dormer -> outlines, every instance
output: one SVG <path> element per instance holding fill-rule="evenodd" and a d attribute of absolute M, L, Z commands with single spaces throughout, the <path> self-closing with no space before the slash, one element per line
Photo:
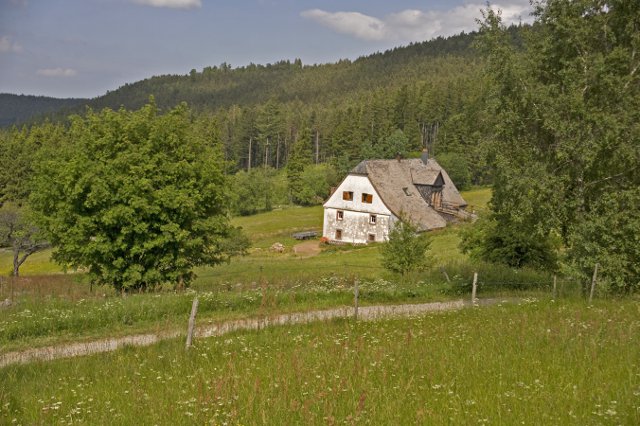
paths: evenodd
<path fill-rule="evenodd" d="M 443 177 L 441 171 L 427 168 L 413 168 L 411 171 L 412 184 L 413 183 L 418 192 L 427 203 L 429 205 L 437 208 L 441 206 L 442 202 L 442 190 L 445 182 Z"/>
<path fill-rule="evenodd" d="M 442 175 L 441 171 L 432 169 L 424 168 L 412 168 L 411 173 L 412 183 L 415 185 L 425 185 L 433 187 L 440 187 L 444 186 L 444 179 Z"/>

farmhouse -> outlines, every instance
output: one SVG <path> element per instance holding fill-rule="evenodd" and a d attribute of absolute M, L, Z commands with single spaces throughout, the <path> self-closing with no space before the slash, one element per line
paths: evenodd
<path fill-rule="evenodd" d="M 465 211 L 466 203 L 446 172 L 425 150 L 420 159 L 366 160 L 357 165 L 347 176 L 324 204 L 323 237 L 334 243 L 341 242 L 359 244 L 387 240 L 389 232 L 400 217 L 412 222 L 421 231 L 444 228 L 449 221 L 472 216 Z"/>

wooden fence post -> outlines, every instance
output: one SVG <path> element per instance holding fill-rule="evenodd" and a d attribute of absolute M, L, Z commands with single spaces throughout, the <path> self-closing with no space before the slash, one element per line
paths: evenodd
<path fill-rule="evenodd" d="M 448 284 L 449 282 L 450 284 L 450 279 L 444 267 L 442 266 L 440 266 L 440 270 L 443 274 Z"/>
<path fill-rule="evenodd" d="M 478 276 L 477 272 L 474 272 L 472 288 L 472 304 L 475 305 L 477 304 L 477 300 L 476 296 L 477 290 L 477 280 Z"/>
<path fill-rule="evenodd" d="M 195 319 L 197 312 L 199 300 L 196 296 L 193 301 L 191 313 L 189 320 L 187 337 L 186 342 L 186 349 L 189 349 L 192 345 L 192 340 L 195 323 Z"/>
<path fill-rule="evenodd" d="M 557 277 L 554 273 L 553 282 L 553 299 L 555 300 L 557 297 Z"/>
<path fill-rule="evenodd" d="M 592 278 L 590 293 L 589 300 L 589 304 L 593 303 L 592 302 L 593 297 L 596 283 L 597 275 L 599 265 L 600 264 L 596 263 L 594 268 L 594 272 Z"/>
<path fill-rule="evenodd" d="M 357 322 L 358 316 L 359 296 L 359 290 L 358 281 L 356 278 L 354 281 L 354 320 L 356 320 Z"/>

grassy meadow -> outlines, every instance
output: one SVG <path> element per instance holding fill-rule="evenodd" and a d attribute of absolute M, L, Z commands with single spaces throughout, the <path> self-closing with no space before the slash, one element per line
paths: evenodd
<path fill-rule="evenodd" d="M 201 278 L 217 276 L 224 280 L 227 276 L 229 281 L 236 277 L 245 278 L 249 276 L 260 278 L 260 265 L 265 268 L 276 261 L 285 261 L 283 270 L 287 270 L 286 260 L 301 260 L 292 254 L 292 247 L 298 242 L 290 236 L 297 231 L 308 230 L 322 231 L 323 209 L 321 205 L 312 207 L 287 207 L 256 215 L 233 218 L 232 223 L 236 226 L 240 226 L 250 237 L 252 244 L 250 256 L 235 259 L 229 264 L 200 269 L 198 273 Z M 464 260 L 464 256 L 459 251 L 457 247 L 458 241 L 457 232 L 449 229 L 433 233 L 432 253 L 437 261 Z M 32 255 L 21 268 L 21 274 L 25 277 L 48 274 L 63 273 L 62 268 L 51 261 L 51 250 L 46 250 Z M 479 188 L 462 192 L 463 197 L 468 201 L 470 208 L 480 212 L 486 208 L 491 196 L 491 188 Z M 0 249 L 0 275 L 7 276 L 12 270 L 12 257 L 9 250 Z M 275 241 L 285 245 L 286 251 L 284 256 L 270 253 L 268 249 Z M 374 244 L 371 257 L 363 256 L 366 252 L 359 251 L 354 257 L 356 263 L 360 258 L 365 257 L 364 264 L 377 259 L 377 249 Z M 345 263 L 351 261 L 349 254 L 356 250 L 347 250 L 340 253 L 342 257 L 347 256 Z M 251 274 L 247 273 L 247 267 L 255 266 L 257 268 L 251 268 Z M 270 272 L 277 272 L 276 267 Z"/>
<path fill-rule="evenodd" d="M 322 223 L 322 206 L 304 208 L 290 208 L 234 219 L 235 224 L 242 227 L 252 239 L 250 254 L 214 268 L 202 268 L 197 271 L 199 277 L 189 290 L 179 291 L 167 288 L 154 292 L 122 296 L 109 287 L 91 287 L 85 274 L 56 271 L 44 252 L 26 262 L 22 278 L 14 280 L 7 276 L 0 276 L 0 301 L 10 299 L 13 305 L 0 309 L 0 353 L 80 340 L 88 340 L 141 333 L 177 330 L 184 332 L 194 295 L 199 297 L 198 321 L 211 323 L 243 317 L 260 317 L 289 312 L 328 308 L 353 304 L 353 287 L 358 281 L 360 305 L 440 301 L 469 296 L 473 272 L 479 272 L 479 296 L 484 297 L 519 294 L 528 295 L 540 293 L 549 298 L 552 278 L 548 273 L 530 270 L 519 270 L 470 262 L 458 249 L 460 229 L 470 224 L 461 224 L 431 233 L 431 255 L 434 266 L 428 270 L 405 277 L 394 276 L 382 268 L 378 245 L 358 246 L 326 246 L 315 256 L 297 255 L 292 247 L 299 242 L 290 237 L 293 232 L 311 229 L 320 230 Z M 490 189 L 484 188 L 464 193 L 465 197 L 485 206 L 490 196 Z M 560 282 L 562 296 L 576 294 L 576 283 Z M 286 248 L 284 253 L 274 253 L 268 249 L 275 242 L 281 242 Z M 34 271 L 55 271 L 49 274 L 30 274 Z"/>
<path fill-rule="evenodd" d="M 295 254 L 292 232 L 322 228 L 322 207 L 284 209 L 234 220 L 253 240 L 249 255 L 213 268 L 202 268 L 192 288 L 181 292 L 166 287 L 158 292 L 123 296 L 106 287 L 91 287 L 83 273 L 61 273 L 44 252 L 28 260 L 18 281 L 0 275 L 0 301 L 9 298 L 13 305 L 0 309 L 0 353 L 48 345 L 149 332 L 185 330 L 193 296 L 199 296 L 198 324 L 353 304 L 353 287 L 358 282 L 361 304 L 409 303 L 469 297 L 472 273 L 479 272 L 479 297 L 524 296 L 524 303 L 498 305 L 398 319 L 363 322 L 344 320 L 268 328 L 197 340 L 193 348 L 185 352 L 183 339 L 168 340 L 146 348 L 129 347 L 110 353 L 72 359 L 8 366 L 0 369 L 0 424 L 130 424 L 134 420 L 140 424 L 640 424 L 640 304 L 638 299 L 598 299 L 591 307 L 580 297 L 577 283 L 559 280 L 557 299 L 551 297 L 552 276 L 545 271 L 519 270 L 472 262 L 457 248 L 463 223 L 431 234 L 433 268 L 407 277 L 393 276 L 380 267 L 379 246 L 326 246 L 315 256 Z M 486 187 L 462 194 L 481 213 L 491 194 Z M 0 268 L 11 268 L 8 253 L 0 253 Z M 268 250 L 275 241 L 286 245 L 284 254 Z"/>
<path fill-rule="evenodd" d="M 631 300 L 599 301 L 589 308 L 583 300 L 528 299 L 521 305 L 509 304 L 375 322 L 338 321 L 278 327 L 199 340 L 186 352 L 183 340 L 166 341 L 148 348 L 128 348 L 111 353 L 75 359 L 6 367 L 0 371 L 0 424 L 130 424 L 134 418 L 137 424 L 497 424 L 640 425 L 640 302 Z"/>
<path fill-rule="evenodd" d="M 0 353 L 10 351 L 76 340 L 118 336 L 141 332 L 175 329 L 184 329 L 194 295 L 198 294 L 201 301 L 198 315 L 199 321 L 220 321 L 233 318 L 264 315 L 348 305 L 352 303 L 355 279 L 359 282 L 361 304 L 421 302 L 456 298 L 468 290 L 474 270 L 482 267 L 481 280 L 502 281 L 504 276 L 511 276 L 514 271 L 481 265 L 471 265 L 458 248 L 460 225 L 431 233 L 434 268 L 418 275 L 402 278 L 391 275 L 380 266 L 379 245 L 355 247 L 347 246 L 327 246 L 316 256 L 297 255 L 292 247 L 299 242 L 290 237 L 292 233 L 302 230 L 321 230 L 323 210 L 321 206 L 305 208 L 292 207 L 252 216 L 233 218 L 234 224 L 242 227 L 252 240 L 250 254 L 214 268 L 202 268 L 197 271 L 199 277 L 190 290 L 178 292 L 168 288 L 156 293 L 121 296 L 108 287 L 90 287 L 83 273 L 64 273 L 49 260 L 50 252 L 46 251 L 33 256 L 22 266 L 23 277 L 14 281 L 6 275 L 0 277 L 0 300 L 11 299 L 13 305 L 0 311 Z M 463 194 L 478 205 L 486 205 L 491 189 L 481 188 Z M 549 277 L 534 271 L 525 277 L 520 273 L 519 281 L 551 283 Z M 10 254 L 0 253 L 0 269 L 9 272 L 11 263 Z M 285 253 L 274 253 L 268 249 L 275 241 L 285 245 Z M 447 283 L 439 266 L 444 266 L 453 283 Z"/>

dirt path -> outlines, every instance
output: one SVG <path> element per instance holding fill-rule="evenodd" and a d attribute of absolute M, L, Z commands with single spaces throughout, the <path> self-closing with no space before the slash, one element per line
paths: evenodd
<path fill-rule="evenodd" d="M 295 245 L 293 248 L 293 252 L 303 257 L 312 257 L 318 255 L 321 251 L 320 245 L 319 241 L 315 240 L 311 240 Z"/>
<path fill-rule="evenodd" d="M 81 356 L 114 351 L 125 346 L 148 346 L 163 340 L 185 336 L 185 332 L 174 331 L 165 333 L 151 334 L 141 334 L 124 337 L 38 348 L 22 351 L 9 352 L 0 355 L 0 368 L 13 364 L 34 362 Z M 318 321 L 325 321 L 335 318 L 341 318 L 354 317 L 354 307 L 344 307 L 335 309 L 285 314 L 270 317 L 235 320 L 198 327 L 195 332 L 195 337 L 200 338 L 223 335 L 237 330 L 256 330 L 271 326 L 306 323 Z M 463 308 L 466 304 L 461 300 L 456 301 L 415 304 L 372 306 L 359 307 L 358 314 L 358 320 L 374 320 L 378 318 L 404 316 L 429 312 L 457 310 Z"/>

